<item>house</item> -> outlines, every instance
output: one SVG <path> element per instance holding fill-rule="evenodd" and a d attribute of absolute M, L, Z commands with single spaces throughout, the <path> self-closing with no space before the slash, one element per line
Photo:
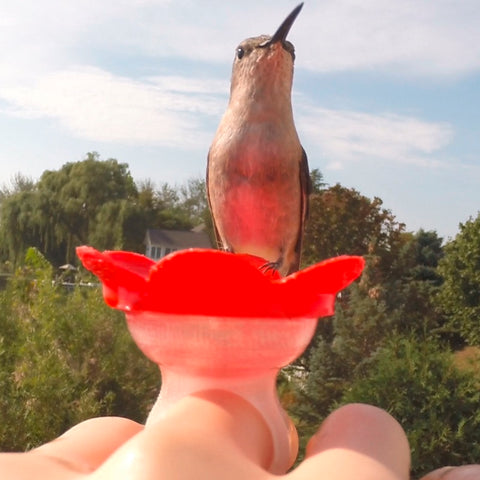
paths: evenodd
<path fill-rule="evenodd" d="M 145 236 L 146 256 L 156 261 L 174 251 L 192 248 L 213 248 L 208 234 L 199 227 L 190 231 L 171 230 L 161 229 L 148 229 Z"/>

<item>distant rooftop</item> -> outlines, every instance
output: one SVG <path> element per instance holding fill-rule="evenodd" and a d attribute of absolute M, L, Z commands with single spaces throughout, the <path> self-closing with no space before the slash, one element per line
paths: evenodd
<path fill-rule="evenodd" d="M 159 245 L 163 247 L 178 249 L 197 248 L 213 248 L 208 235 L 205 231 L 188 231 L 159 229 L 148 229 L 146 233 L 145 243 L 149 243 L 152 245 Z"/>

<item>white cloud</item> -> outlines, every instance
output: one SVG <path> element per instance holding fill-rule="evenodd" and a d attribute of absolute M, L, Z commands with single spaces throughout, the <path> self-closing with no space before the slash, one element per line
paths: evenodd
<path fill-rule="evenodd" d="M 9 114 L 25 118 L 37 118 L 48 117 L 57 120 L 76 136 L 93 140 L 116 142 L 127 144 L 148 144 L 188 148 L 205 147 L 212 134 L 205 125 L 206 120 L 219 118 L 225 105 L 223 83 L 213 80 L 192 80 L 180 77 L 154 77 L 140 81 L 113 75 L 100 69 L 82 67 L 45 75 L 31 86 L 16 86 L 4 87 L 0 92 L 0 97 L 10 103 Z"/>
<path fill-rule="evenodd" d="M 299 66 L 322 72 L 365 69 L 382 69 L 402 75 L 456 75 L 478 70 L 480 66 L 480 38 L 478 0 L 401 0 L 325 0 L 321 2 L 307 2 L 291 31 L 290 37 L 297 47 Z M 237 3 L 216 1 L 201 3 L 184 0 L 170 4 L 163 9 L 155 4 L 152 11 L 163 13 L 151 16 L 156 21 L 146 21 L 135 35 L 125 37 L 119 41 L 156 56 L 178 56 L 199 61 L 231 61 L 235 45 L 245 38 L 263 33 L 272 33 L 295 4 L 287 0 L 262 4 L 253 0 L 246 0 Z"/>
<path fill-rule="evenodd" d="M 340 162 L 338 161 L 334 161 L 329 163 L 325 166 L 326 170 L 333 171 L 343 170 L 344 169 L 344 165 Z"/>
<path fill-rule="evenodd" d="M 447 124 L 427 122 L 415 118 L 391 114 L 373 114 L 348 111 L 339 111 L 307 106 L 299 107 L 299 112 L 296 123 L 301 136 L 312 145 L 319 148 L 321 153 L 327 162 L 328 168 L 337 170 L 343 168 L 345 163 L 367 159 L 382 162 L 398 162 L 423 166 L 438 166 L 442 163 L 434 156 L 452 141 L 453 135 L 453 128 Z"/>
<path fill-rule="evenodd" d="M 464 0 L 460 2 L 449 0 L 368 0 L 361 2 L 357 0 L 325 0 L 321 2 L 307 2 L 291 31 L 290 37 L 297 47 L 298 66 L 322 72 L 350 70 L 380 69 L 402 75 L 450 76 L 468 73 L 480 69 L 480 38 L 478 0 Z M 172 22 L 163 22 L 160 29 L 148 24 L 146 32 L 157 41 L 149 42 L 144 41 L 138 46 L 158 55 L 165 54 L 165 45 L 175 54 L 191 59 L 231 61 L 234 46 L 245 37 L 265 33 L 273 33 L 294 4 L 286 1 L 261 5 L 251 0 L 238 3 L 224 2 L 220 5 L 199 6 L 189 5 L 189 13 L 185 16 L 185 2 L 180 2 L 164 13 L 172 15 Z"/>
<path fill-rule="evenodd" d="M 94 64 L 98 52 L 141 57 L 147 55 L 156 60 L 175 57 L 197 62 L 231 62 L 236 44 L 246 37 L 263 33 L 272 33 L 295 4 L 290 0 L 260 3 L 253 0 L 233 3 L 216 0 L 208 2 L 153 0 L 104 0 L 97 2 L 51 0 L 4 2 L 0 7 L 0 69 L 3 78 L 28 78 L 36 73 L 62 69 L 79 64 Z M 320 2 L 308 2 L 292 29 L 290 37 L 297 47 L 298 66 L 322 72 L 374 69 L 405 75 L 448 76 L 468 73 L 480 70 L 480 38 L 478 0 L 364 0 L 324 0 Z"/>
<path fill-rule="evenodd" d="M 11 86 L 0 91 L 0 98 L 8 102 L 10 106 L 6 113 L 24 118 L 52 118 L 77 137 L 98 141 L 115 142 L 121 144 L 169 146 L 184 149 L 206 148 L 225 107 L 228 84 L 214 79 L 193 79 L 175 76 L 158 76 L 137 80 L 116 76 L 97 68 L 79 67 L 43 76 L 31 86 Z M 428 166 L 438 166 L 436 154 L 451 142 L 454 130 L 448 124 L 423 121 L 415 118 L 388 113 L 376 114 L 327 109 L 313 106 L 300 98 L 297 107 L 296 123 L 303 140 L 319 149 L 328 163 L 328 169 L 342 169 L 345 163 L 363 159 L 391 162 L 400 162 Z"/>
<path fill-rule="evenodd" d="M 78 0 L 25 0 L 21 2 L 5 2 L 0 7 L 0 99 L 7 103 L 3 113 L 32 118 L 50 117 L 80 138 L 131 144 L 146 144 L 193 148 L 208 145 L 213 132 L 210 124 L 217 123 L 226 105 L 228 81 L 208 78 L 199 79 L 160 75 L 167 58 L 200 62 L 230 62 L 235 45 L 246 36 L 272 32 L 295 4 L 288 0 L 260 4 L 254 0 L 232 3 L 218 0 L 202 3 L 191 0 L 105 0 L 85 3 Z M 325 0 L 321 2 L 308 2 L 292 29 L 291 38 L 297 44 L 298 65 L 323 72 L 343 70 L 382 69 L 404 74 L 437 76 L 467 73 L 480 68 L 480 38 L 478 0 L 364 0 Z M 452 140 L 453 130 L 449 125 L 389 114 L 373 114 L 303 107 L 297 119 L 298 129 L 323 150 L 332 168 L 339 169 L 344 162 L 367 157 L 381 160 L 435 164 L 435 155 Z M 144 69 L 150 63 L 152 77 L 133 78 L 130 67 L 122 58 L 139 58 Z M 111 52 L 124 76 L 91 66 L 107 61 Z"/>
<path fill-rule="evenodd" d="M 303 44 L 299 56 L 304 65 L 314 70 L 325 71 L 368 69 L 382 69 L 402 75 L 458 75 L 480 69 L 480 32 L 478 24 L 480 18 L 477 0 L 463 0 L 459 2 L 448 0 L 370 0 L 363 2 L 352 0 L 330 0 L 309 6 L 309 14 L 302 19 L 302 32 L 296 35 Z"/>

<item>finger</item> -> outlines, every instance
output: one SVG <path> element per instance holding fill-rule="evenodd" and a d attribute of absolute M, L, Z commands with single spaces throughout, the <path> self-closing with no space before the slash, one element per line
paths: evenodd
<path fill-rule="evenodd" d="M 464 465 L 466 466 L 454 467 L 445 467 L 434 471 L 423 477 L 421 480 L 478 480 L 480 477 L 480 465 Z"/>
<path fill-rule="evenodd" d="M 368 405 L 358 404 L 353 404 L 342 407 L 331 414 L 324 422 L 319 430 L 312 438 L 307 446 L 306 459 L 292 474 L 292 479 L 305 479 L 322 477 L 338 480 L 378 480 L 409 479 L 410 458 L 408 442 L 405 434 L 399 424 L 386 411 Z"/>
<path fill-rule="evenodd" d="M 143 426 L 126 418 L 116 417 L 100 417 L 85 421 L 75 426 L 53 441 L 31 451 L 29 455 L 41 456 L 49 461 L 57 464 L 78 473 L 90 473 L 99 467 L 113 452 L 134 435 L 143 430 Z"/>
<path fill-rule="evenodd" d="M 0 479 L 31 480 L 63 480 L 78 479 L 93 470 L 120 445 L 144 427 L 125 419 L 111 417 L 94 419 L 82 423 L 71 429 L 55 440 L 38 448 L 26 453 L 8 453 L 0 454 Z"/>
<path fill-rule="evenodd" d="M 168 409 L 163 417 L 148 426 L 105 462 L 91 478 L 141 478 L 145 480 L 164 478 L 207 480 L 253 480 L 271 478 L 265 470 L 272 457 L 272 440 L 269 430 L 259 412 L 247 401 L 231 393 L 219 391 L 210 391 L 184 398 Z"/>
<path fill-rule="evenodd" d="M 65 466 L 56 462 L 53 462 L 47 458 L 39 455 L 30 455 L 30 453 L 2 453 L 0 456 L 0 478 L 12 480 L 63 480 L 78 479 L 80 474 Z"/>

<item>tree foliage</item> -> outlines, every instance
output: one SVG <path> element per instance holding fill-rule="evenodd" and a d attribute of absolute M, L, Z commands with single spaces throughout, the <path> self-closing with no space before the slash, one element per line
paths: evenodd
<path fill-rule="evenodd" d="M 207 219 L 207 210 L 204 180 L 192 179 L 184 185 L 174 188 L 165 183 L 157 190 L 152 182 L 147 181 L 136 185 L 127 166 L 112 158 L 101 162 L 98 153 L 88 153 L 84 161 L 67 163 L 57 171 L 45 171 L 37 183 L 19 175 L 15 176 L 12 187 L 4 187 L 0 195 L 0 256 L 16 263 L 22 259 L 26 249 L 31 246 L 36 247 L 55 265 L 75 262 L 75 247 L 82 244 L 89 244 L 100 249 L 119 249 L 143 251 L 143 242 L 147 228 L 189 229 Z"/>
<path fill-rule="evenodd" d="M 159 370 L 140 353 L 128 334 L 122 314 L 106 307 L 99 288 L 77 288 L 69 293 L 63 286 L 52 284 L 52 266 L 35 250 L 29 248 L 24 266 L 18 270 L 4 291 L 0 293 L 0 404 L 2 418 L 0 425 L 0 450 L 24 450 L 50 440 L 81 420 L 100 415 L 121 415 L 140 421 L 144 420 L 157 395 L 160 382 Z"/>
<path fill-rule="evenodd" d="M 344 402 L 363 401 L 384 407 L 400 421 L 410 437 L 416 474 L 443 464 L 478 460 L 479 418 L 477 414 L 479 377 L 478 368 L 468 371 L 453 364 L 450 349 L 459 347 L 458 334 L 473 346 L 480 342 L 480 274 L 480 217 L 462 224 L 460 234 L 444 248 L 442 239 L 433 231 L 408 232 L 378 198 L 369 199 L 355 190 L 336 185 L 329 188 L 319 170 L 314 170 L 310 215 L 304 242 L 303 264 L 307 265 L 337 255 L 362 255 L 367 261 L 362 277 L 338 297 L 335 316 L 320 321 L 315 338 L 300 361 L 281 376 L 279 387 L 281 398 L 299 425 L 302 444 L 331 410 Z M 45 172 L 37 183 L 20 175 L 0 191 L 0 256 L 16 261 L 19 267 L 0 297 L 0 411 L 7 412 L 0 427 L 0 449 L 25 449 L 54 437 L 79 420 L 95 415 L 116 414 L 142 420 L 156 395 L 159 384 L 158 372 L 136 349 L 128 335 L 121 314 L 106 308 L 97 289 L 77 288 L 70 292 L 52 282 L 54 265 L 73 260 L 73 248 L 83 242 L 101 249 L 122 249 L 141 251 L 146 228 L 190 228 L 202 222 L 211 227 L 203 180 L 193 179 L 181 186 L 162 183 L 158 187 L 148 180 L 135 184 L 126 165 L 111 159 L 103 161 L 93 152 L 80 162 L 66 164 L 59 171 Z M 29 246 L 25 262 L 20 262 Z"/>
<path fill-rule="evenodd" d="M 382 201 L 377 197 L 372 200 L 362 195 L 354 189 L 348 189 L 338 184 L 322 190 L 321 187 L 315 188 L 316 193 L 311 196 L 310 203 L 310 214 L 308 219 L 304 245 L 304 263 L 310 264 L 323 259 L 343 254 L 362 255 L 388 249 L 399 235 L 404 231 L 404 225 L 397 222 L 389 210 L 382 208 Z"/>
<path fill-rule="evenodd" d="M 443 319 L 434 308 L 433 299 L 442 280 L 436 273 L 436 264 L 442 256 L 441 241 L 435 233 L 420 231 L 416 234 L 401 234 L 387 251 L 387 257 L 391 256 L 392 251 L 396 251 L 395 260 L 390 263 L 384 261 L 376 255 L 366 255 L 367 264 L 360 280 L 352 285 L 337 301 L 335 316 L 331 319 L 321 320 L 319 332 L 324 342 L 331 346 L 332 352 L 336 352 L 344 359 L 338 359 L 338 363 L 344 363 L 348 359 L 348 371 L 354 373 L 353 365 L 357 365 L 370 356 L 392 333 L 413 334 L 422 340 L 431 337 L 435 328 L 441 326 Z"/>
<path fill-rule="evenodd" d="M 412 457 L 412 472 L 415 477 L 446 465 L 459 465 L 465 463 L 476 463 L 480 457 L 480 413 L 478 406 L 480 399 L 478 378 L 472 372 L 458 369 L 454 364 L 452 354 L 442 346 L 433 341 L 427 342 L 412 338 L 394 336 L 365 364 L 349 387 L 344 393 L 339 404 L 362 402 L 378 406 L 385 409 L 397 419 L 405 430 L 409 439 Z"/>
<path fill-rule="evenodd" d="M 480 345 L 480 217 L 480 213 L 476 219 L 471 219 L 465 223 L 460 225 L 460 231 L 456 237 L 445 246 L 445 255 L 439 266 L 439 271 L 445 280 L 436 299 L 441 309 L 448 318 L 447 325 L 450 331 L 459 334 L 469 345 Z"/>
<path fill-rule="evenodd" d="M 436 271 L 437 264 L 442 256 L 441 240 L 435 232 L 420 231 L 415 234 L 397 232 L 390 237 L 390 244 L 384 244 L 365 256 L 367 263 L 361 278 L 345 291 L 337 301 L 335 315 L 331 318 L 320 320 L 316 335 L 301 362 L 304 372 L 304 379 L 299 385 L 297 402 L 288 406 L 296 420 L 302 433 L 302 444 L 312 434 L 318 425 L 335 407 L 349 390 L 362 372 L 368 371 L 377 352 L 386 347 L 393 334 L 397 339 L 403 336 L 427 343 L 435 339 L 435 330 L 440 332 L 444 320 L 434 307 L 434 296 L 443 280 Z M 393 218 L 389 218 L 389 224 L 395 223 Z"/>
<path fill-rule="evenodd" d="M 46 256 L 57 264 L 68 262 L 72 263 L 74 259 L 74 249 L 77 245 L 87 243 L 92 233 L 104 218 L 100 213 L 106 204 L 122 201 L 133 201 L 137 193 L 135 185 L 126 165 L 111 159 L 101 162 L 97 153 L 89 153 L 84 161 L 65 164 L 59 171 L 45 171 L 38 182 L 27 189 L 16 189 L 1 200 L 1 234 L 2 242 L 6 247 L 10 260 L 17 261 L 22 258 L 26 248 L 32 246 L 39 248 Z"/>

